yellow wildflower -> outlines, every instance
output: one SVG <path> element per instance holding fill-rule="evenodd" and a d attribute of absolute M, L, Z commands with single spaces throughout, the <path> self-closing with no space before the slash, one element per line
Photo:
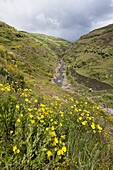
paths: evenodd
<path fill-rule="evenodd" d="M 11 135 L 13 132 L 13 130 L 11 130 L 10 133 Z"/>
<path fill-rule="evenodd" d="M 61 149 L 57 151 L 57 154 L 58 156 L 63 155 L 63 150 Z"/>
<path fill-rule="evenodd" d="M 37 108 L 35 106 L 34 110 L 37 111 Z"/>
<path fill-rule="evenodd" d="M 82 125 L 86 125 L 87 123 L 87 121 L 83 121 L 82 124 Z"/>
<path fill-rule="evenodd" d="M 52 153 L 49 149 L 46 153 L 49 159 L 52 155 Z"/>
<path fill-rule="evenodd" d="M 102 128 L 98 123 L 97 128 L 99 131 L 102 131 Z"/>
<path fill-rule="evenodd" d="M 20 153 L 20 149 L 17 149 L 16 153 Z"/>
<path fill-rule="evenodd" d="M 54 121 L 54 124 L 58 124 L 57 121 Z"/>
<path fill-rule="evenodd" d="M 36 103 L 39 101 L 36 99 L 33 101 Z"/>
<path fill-rule="evenodd" d="M 26 97 L 25 102 L 29 102 L 29 99 L 27 98 Z"/>
<path fill-rule="evenodd" d="M 63 146 L 62 149 L 63 152 L 66 152 L 66 146 Z"/>
<path fill-rule="evenodd" d="M 21 107 L 18 105 L 16 105 L 16 109 L 19 109 Z"/>
<path fill-rule="evenodd" d="M 64 115 L 64 112 L 60 111 L 61 117 L 65 116 Z"/>
<path fill-rule="evenodd" d="M 58 144 L 58 138 L 55 137 L 54 140 L 54 145 Z"/>
<path fill-rule="evenodd" d="M 33 118 L 33 115 L 31 114 L 28 116 L 31 118 Z"/>
<path fill-rule="evenodd" d="M 77 118 L 80 120 L 82 120 L 82 117 Z"/>
<path fill-rule="evenodd" d="M 30 120 L 33 125 L 35 122 L 35 120 Z"/>
<path fill-rule="evenodd" d="M 54 126 L 53 127 L 52 125 L 51 130 L 54 131 Z"/>
<path fill-rule="evenodd" d="M 61 138 L 64 139 L 65 139 L 65 135 L 61 135 Z"/>
<path fill-rule="evenodd" d="M 40 115 L 42 116 L 39 118 L 43 119 L 44 117 L 44 115 Z"/>
<path fill-rule="evenodd" d="M 23 117 L 23 114 L 21 112 L 20 117 Z"/>
<path fill-rule="evenodd" d="M 48 133 L 52 136 L 56 136 L 56 132 L 55 131 L 51 131 Z"/>
<path fill-rule="evenodd" d="M 26 87 L 24 90 L 25 92 L 29 90 L 27 89 Z"/>
<path fill-rule="evenodd" d="M 50 130 L 48 129 L 50 128 L 46 127 L 46 131 Z"/>
<path fill-rule="evenodd" d="M 0 84 L 0 87 L 4 86 L 2 85 L 4 84 Z"/>
<path fill-rule="evenodd" d="M 17 149 L 17 146 L 15 146 L 17 145 L 13 146 L 13 151 L 14 153 Z"/>
<path fill-rule="evenodd" d="M 58 124 L 62 127 L 63 126 L 62 123 Z"/>
<path fill-rule="evenodd" d="M 87 102 L 83 103 L 86 105 L 89 103 Z"/>
<path fill-rule="evenodd" d="M 84 113 L 81 113 L 81 116 L 84 116 Z"/>
<path fill-rule="evenodd" d="M 91 125 L 92 130 L 93 129 L 95 129 L 95 124 L 93 122 Z"/>
<path fill-rule="evenodd" d="M 41 107 L 45 107 L 45 105 L 41 103 L 40 105 Z"/>
<path fill-rule="evenodd" d="M 96 133 L 96 130 L 93 130 L 93 133 Z"/>
<path fill-rule="evenodd" d="M 44 120 L 40 120 L 41 123 L 44 123 Z"/>
<path fill-rule="evenodd" d="M 32 110 L 32 108 L 28 108 L 28 111 L 31 112 Z"/>
<path fill-rule="evenodd" d="M 19 119 L 17 119 L 17 122 L 20 123 L 22 121 Z"/>

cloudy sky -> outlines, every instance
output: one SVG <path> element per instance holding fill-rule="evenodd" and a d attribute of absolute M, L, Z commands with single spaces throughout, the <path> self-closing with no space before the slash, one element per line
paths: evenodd
<path fill-rule="evenodd" d="M 31 32 L 43 33 L 44 34 L 51 35 L 64 38 L 68 40 L 73 41 L 77 39 L 82 35 L 96 28 L 97 28 L 113 23 L 113 0 L 0 0 L 0 20 L 1 20 L 14 27 L 19 30 L 23 30 Z"/>

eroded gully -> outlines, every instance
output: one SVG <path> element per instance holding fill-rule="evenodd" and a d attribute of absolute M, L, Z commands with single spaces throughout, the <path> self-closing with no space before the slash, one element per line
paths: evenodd
<path fill-rule="evenodd" d="M 57 85 L 61 87 L 63 89 L 69 92 L 70 93 L 74 93 L 76 89 L 74 88 L 76 87 L 72 87 L 72 85 L 68 82 L 66 74 L 67 67 L 63 61 L 62 60 L 60 56 L 58 59 L 58 65 L 54 72 L 52 81 Z M 102 107 L 104 106 L 99 106 L 102 110 L 110 114 L 111 115 L 113 115 L 113 110 L 112 108 Z"/>

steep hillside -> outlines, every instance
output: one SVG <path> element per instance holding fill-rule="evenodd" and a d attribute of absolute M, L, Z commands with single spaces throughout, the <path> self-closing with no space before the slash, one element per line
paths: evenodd
<path fill-rule="evenodd" d="M 81 77 L 76 71 L 84 69 L 84 75 L 88 75 L 81 58 L 83 53 L 87 60 L 88 53 L 94 57 L 98 54 L 99 59 L 93 63 L 87 62 L 89 69 L 96 62 L 104 61 L 108 62 L 112 55 L 113 54 L 106 53 L 102 56 L 96 52 L 90 51 L 90 46 L 86 48 L 85 44 L 87 41 L 91 41 L 91 38 L 81 38 L 84 43 L 82 44 L 78 42 L 74 44 L 69 48 L 71 44 L 65 40 L 48 36 L 17 31 L 17 30 L 2 22 L 0 22 L 0 169 L 17 170 L 15 169 L 34 170 L 38 169 L 41 170 L 78 170 L 83 169 L 102 170 L 113 169 L 113 117 L 104 111 L 96 104 L 87 98 L 89 94 L 79 96 L 76 92 L 78 90 L 79 86 L 75 88 L 68 83 L 66 72 L 67 68 L 67 75 L 71 71 L 71 76 L 75 77 L 75 81 L 86 82 L 90 80 L 83 76 Z M 106 82 L 110 84 L 104 84 L 103 87 L 111 88 L 112 82 Z M 65 54 L 64 58 L 67 63 L 69 63 L 69 69 L 62 59 L 63 54 Z M 86 87 L 84 85 L 81 92 L 86 91 Z M 92 44 L 93 51 L 95 49 Z M 103 49 L 103 45 L 99 47 Z M 81 61 L 82 65 L 78 64 Z M 65 90 L 60 89 L 64 87 Z M 53 84 L 51 80 L 55 82 Z"/>
<path fill-rule="evenodd" d="M 95 78 L 101 81 L 106 82 L 112 85 L 113 85 L 113 62 L 113 25 L 109 25 L 109 26 L 95 30 L 81 37 L 77 42 L 73 43 L 69 49 L 67 50 L 66 55 L 64 58 L 70 63 L 72 63 L 73 67 L 75 68 L 77 72 L 83 75 L 90 77 Z"/>
<path fill-rule="evenodd" d="M 68 75 L 70 71 L 72 76 L 76 77 L 76 81 L 86 86 L 95 90 L 108 90 L 113 89 L 113 24 L 112 24 L 105 27 L 98 29 L 95 30 L 83 36 L 76 42 L 71 45 L 64 55 L 64 61 L 65 61 L 69 64 Z M 112 95 L 111 97 L 111 91 L 109 96 L 106 97 L 113 99 Z"/>
<path fill-rule="evenodd" d="M 66 49 L 69 43 L 65 40 L 47 36 L 36 34 L 32 34 L 24 32 L 20 32 L 8 25 L 2 22 L 0 22 L 0 79 L 4 82 L 8 81 L 9 82 L 16 81 L 18 82 L 20 86 L 24 86 L 25 84 L 34 87 L 38 92 L 51 93 L 49 94 L 54 93 L 55 90 L 50 81 L 51 80 L 54 69 L 56 68 L 58 55 L 61 55 L 62 51 Z"/>

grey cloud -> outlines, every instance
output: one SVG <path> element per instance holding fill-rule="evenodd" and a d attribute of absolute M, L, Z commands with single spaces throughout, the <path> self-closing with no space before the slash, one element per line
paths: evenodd
<path fill-rule="evenodd" d="M 82 0 L 29 0 L 0 0 L 0 20 L 2 20 L 13 26 L 14 26 L 18 29 L 32 32 L 43 33 L 50 35 L 61 37 L 67 39 L 71 41 L 73 41 L 77 39 L 82 35 L 96 28 L 113 22 L 113 0 L 86 0 L 88 1 Z"/>

